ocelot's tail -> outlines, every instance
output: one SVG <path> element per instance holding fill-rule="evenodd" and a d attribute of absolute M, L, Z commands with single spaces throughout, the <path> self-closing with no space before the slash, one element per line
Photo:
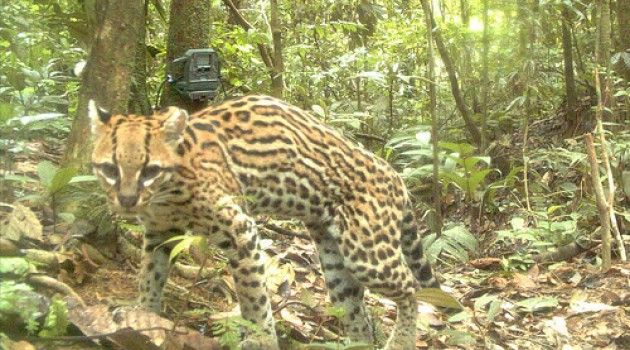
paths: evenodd
<path fill-rule="evenodd" d="M 414 276 L 419 282 L 421 287 L 426 288 L 441 288 L 433 272 L 430 264 L 424 253 L 417 225 L 411 205 L 408 201 L 404 209 L 401 240 L 403 253 L 405 257 L 406 261 Z"/>

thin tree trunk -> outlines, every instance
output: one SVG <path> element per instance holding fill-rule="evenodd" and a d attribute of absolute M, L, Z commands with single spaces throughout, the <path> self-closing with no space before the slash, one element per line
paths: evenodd
<path fill-rule="evenodd" d="M 606 200 L 602 185 L 600 181 L 600 173 L 595 151 L 592 135 L 590 133 L 585 135 L 585 141 L 587 153 L 587 159 L 589 164 L 592 186 L 595 192 L 595 199 L 599 214 L 601 226 L 602 246 L 602 271 L 608 271 L 611 266 L 611 244 L 609 207 Z"/>
<path fill-rule="evenodd" d="M 455 68 L 441 36 L 441 32 L 437 26 L 431 10 L 424 1 L 422 3 L 423 9 L 428 15 L 430 20 L 431 26 L 436 29 L 433 34 L 433 37 L 445 67 L 447 71 L 453 96 L 455 100 L 456 106 L 461 115 L 464 120 L 466 127 L 472 138 L 473 142 L 477 145 L 481 145 L 481 135 L 478 128 L 472 119 L 471 114 L 463 99 L 459 85 Z"/>
<path fill-rule="evenodd" d="M 489 44 L 489 37 L 488 0 L 483 0 L 483 33 L 482 42 L 483 46 L 482 57 L 482 110 L 481 133 L 481 149 L 484 153 L 487 144 L 486 135 L 486 125 L 488 118 L 488 95 L 489 85 L 488 66 Z"/>
<path fill-rule="evenodd" d="M 595 56 L 597 64 L 605 70 L 605 74 L 601 78 L 600 92 L 601 94 L 601 101 L 604 107 L 602 119 L 612 121 L 613 113 L 611 113 L 612 101 L 612 91 L 610 75 L 610 68 L 611 34 L 611 27 L 610 6 L 608 0 L 597 0 L 596 7 L 597 14 L 596 18 L 597 34 Z"/>
<path fill-rule="evenodd" d="M 574 76 L 573 59 L 573 47 L 571 31 L 571 19 L 569 11 L 568 4 L 561 4 L 562 40 L 564 64 L 565 85 L 565 89 L 567 100 L 567 119 L 566 121 L 569 127 L 569 130 L 573 130 L 576 125 L 578 125 L 577 114 L 577 100 L 576 85 Z"/>
<path fill-rule="evenodd" d="M 517 0 L 517 16 L 519 32 L 518 33 L 519 42 L 518 51 L 518 57 L 522 59 L 526 57 L 527 51 L 527 41 L 529 29 L 528 30 L 529 17 L 527 14 L 527 0 Z"/>
<path fill-rule="evenodd" d="M 278 98 L 282 98 L 285 84 L 284 79 L 284 69 L 282 37 L 282 29 L 279 17 L 278 0 L 271 0 L 270 5 L 271 19 L 270 24 L 272 35 L 274 56 L 273 62 L 272 77 L 273 95 Z"/>
<path fill-rule="evenodd" d="M 617 7 L 616 11 L 618 28 L 617 32 L 618 38 L 618 46 L 616 51 L 620 53 L 625 53 L 625 55 L 630 55 L 630 35 L 628 31 L 630 27 L 630 0 L 617 0 Z M 627 85 L 630 84 L 630 59 L 621 59 L 615 67 L 620 76 L 624 78 Z M 619 121 L 630 120 L 630 111 L 620 108 L 619 115 Z M 625 103 L 629 105 L 630 101 L 626 95 L 625 99 Z"/>
<path fill-rule="evenodd" d="M 88 146 L 91 133 L 87 112 L 88 100 L 93 99 L 101 106 L 113 112 L 126 112 L 128 102 L 130 95 L 131 83 L 129 77 L 133 75 L 136 60 L 135 56 L 137 43 L 142 32 L 141 27 L 145 24 L 142 20 L 143 2 L 139 1 L 111 0 L 96 0 L 94 8 L 98 11 L 96 15 L 95 31 L 83 76 L 76 117 L 74 119 L 62 162 L 65 165 L 72 165 L 83 171 L 87 171 L 91 150 Z"/>
<path fill-rule="evenodd" d="M 146 2 L 144 8 L 143 6 L 141 32 L 138 37 L 135 60 L 136 61 L 131 88 L 131 97 L 129 101 L 129 105 L 128 110 L 133 113 L 146 115 L 150 114 L 152 108 L 147 89 L 147 63 L 146 59 L 147 55 L 146 44 L 146 17 L 148 2 Z"/>
<path fill-rule="evenodd" d="M 210 14 L 211 4 L 210 0 L 172 0 L 170 6 L 168 39 L 166 60 L 167 66 L 167 73 L 173 76 L 180 76 L 182 73 L 177 66 L 172 64 L 173 60 L 183 56 L 188 49 L 199 49 L 208 47 L 210 39 Z M 166 84 L 164 89 L 164 93 L 160 102 L 161 106 L 176 105 L 187 110 L 192 113 L 206 107 L 206 101 L 193 101 L 180 95 Z"/>
<path fill-rule="evenodd" d="M 436 109 L 436 95 L 434 65 L 433 37 L 433 28 L 429 13 L 426 9 L 431 9 L 426 0 L 422 0 L 422 5 L 425 10 L 425 20 L 427 28 L 428 62 L 427 74 L 429 98 L 429 107 L 432 129 L 433 161 L 433 204 L 435 212 L 435 229 L 437 237 L 441 237 L 443 221 L 441 206 L 442 206 L 441 187 L 439 180 L 439 136 L 438 123 Z"/>
<path fill-rule="evenodd" d="M 278 69 L 275 65 L 274 59 L 270 53 L 270 49 L 266 45 L 262 43 L 258 43 L 257 46 L 263 62 L 267 68 L 274 87 L 278 84 L 280 86 L 284 87 L 284 83 L 281 84 L 277 83 L 276 77 L 279 76 L 282 78 L 281 75 L 276 74 L 277 69 Z M 252 30 L 256 30 L 254 26 L 245 19 L 241 14 L 239 10 L 234 3 L 230 0 L 223 0 L 224 5 L 227 7 L 232 17 L 241 27 L 247 31 Z M 281 55 L 281 49 L 279 54 Z M 283 70 L 277 70 L 281 72 Z"/>

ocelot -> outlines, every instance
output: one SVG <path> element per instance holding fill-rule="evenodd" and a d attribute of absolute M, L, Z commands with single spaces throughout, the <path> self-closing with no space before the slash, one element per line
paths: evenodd
<path fill-rule="evenodd" d="M 170 107 L 150 116 L 132 115 L 112 115 L 90 101 L 89 110 L 95 142 L 92 158 L 93 168 L 103 187 L 113 212 L 138 217 L 145 227 L 142 267 L 139 285 L 139 304 L 146 309 L 159 311 L 164 285 L 169 273 L 169 254 L 173 245 L 162 243 L 170 237 L 189 231 L 205 236 L 226 253 L 235 283 L 243 318 L 254 324 L 259 331 L 251 332 L 241 346 L 246 349 L 278 349 L 277 341 L 266 283 L 264 257 L 254 218 L 256 214 L 270 214 L 280 219 L 292 218 L 302 220 L 315 242 L 332 303 L 345 311 L 342 322 L 350 340 L 371 343 L 374 335 L 363 304 L 364 287 L 391 299 L 397 304 L 398 313 L 394 329 L 384 349 L 407 350 L 415 348 L 417 304 L 414 294 L 420 287 L 440 287 L 423 252 L 409 196 L 401 178 L 387 162 L 358 146 L 301 109 L 274 98 L 263 96 L 249 96 L 232 99 L 189 116 L 182 108 Z"/>

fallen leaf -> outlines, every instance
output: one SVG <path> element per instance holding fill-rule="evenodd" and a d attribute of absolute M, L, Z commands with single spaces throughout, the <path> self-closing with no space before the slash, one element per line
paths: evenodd
<path fill-rule="evenodd" d="M 158 350 L 163 346 L 170 350 L 219 350 L 220 346 L 217 340 L 205 337 L 198 332 L 184 327 L 174 327 L 174 323 L 154 313 L 141 310 L 134 310 L 118 309 L 111 311 L 107 305 L 97 305 L 84 308 L 80 307 L 74 307 L 69 310 L 70 319 L 84 334 L 91 336 L 103 334 L 112 342 L 124 348 L 138 350 Z"/>
<path fill-rule="evenodd" d="M 530 278 L 527 276 L 523 274 L 518 273 L 514 273 L 512 277 L 512 283 L 516 288 L 523 289 L 533 289 L 537 287 L 536 283 Z"/>
<path fill-rule="evenodd" d="M 22 237 L 26 237 L 35 240 L 41 241 L 43 230 L 41 223 L 31 209 L 19 203 L 12 205 L 13 209 L 7 218 L 7 224 L 3 236 L 8 239 L 15 241 L 19 241 Z"/>

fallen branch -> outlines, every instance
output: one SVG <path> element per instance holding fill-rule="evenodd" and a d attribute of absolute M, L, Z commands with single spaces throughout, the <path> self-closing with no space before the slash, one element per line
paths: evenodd
<path fill-rule="evenodd" d="M 599 244 L 597 242 L 590 240 L 581 245 L 576 242 L 569 243 L 569 244 L 559 248 L 553 252 L 549 252 L 533 256 L 532 258 L 535 262 L 540 263 L 548 263 L 564 261 L 568 260 L 580 254 L 590 250 L 597 246 Z"/>
<path fill-rule="evenodd" d="M 28 274 L 26 277 L 27 282 L 30 284 L 35 284 L 53 289 L 58 292 L 73 299 L 77 302 L 83 307 L 86 307 L 86 305 L 82 298 L 69 286 L 65 283 L 51 277 L 45 275 L 33 274 Z"/>

